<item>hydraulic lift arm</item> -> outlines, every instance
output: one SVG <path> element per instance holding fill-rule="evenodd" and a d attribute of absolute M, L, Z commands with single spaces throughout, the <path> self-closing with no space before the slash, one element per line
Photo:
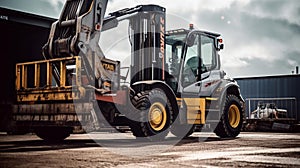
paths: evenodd
<path fill-rule="evenodd" d="M 100 89 L 102 81 L 111 81 L 113 72 L 108 71 L 104 69 L 103 65 L 103 61 L 107 61 L 117 66 L 118 62 L 113 61 L 105 59 L 105 57 L 98 43 L 99 43 L 100 36 L 108 0 L 67 0 L 64 7 L 59 20 L 52 25 L 48 41 L 43 48 L 43 54 L 46 59 L 51 59 L 56 58 L 78 56 L 82 56 L 83 61 L 86 73 L 91 84 L 94 80 L 98 80 Z M 59 79 L 59 73 L 54 73 L 55 80 Z"/>
<path fill-rule="evenodd" d="M 130 19 L 131 28 L 133 29 L 134 37 L 136 41 L 140 39 L 147 39 L 144 36 L 150 37 L 155 35 L 155 32 L 159 31 L 162 17 L 164 21 L 164 15 L 158 14 L 152 15 L 150 11 L 164 11 L 164 9 L 152 5 L 144 6 L 142 5 L 131 8 L 126 8 L 109 14 L 109 17 L 104 18 L 108 0 L 67 0 L 59 20 L 52 25 L 48 41 L 43 48 L 43 54 L 46 59 L 61 58 L 77 56 L 82 56 L 84 70 L 89 80 L 89 84 L 98 84 L 97 88 L 108 91 L 113 88 L 119 88 L 118 81 L 113 81 L 113 75 L 119 73 L 119 62 L 106 59 L 99 45 L 100 36 L 101 32 L 118 26 L 118 22 L 123 19 Z M 156 37 L 155 43 L 152 39 L 146 43 L 146 41 L 135 42 L 137 43 L 133 45 L 132 53 L 133 52 L 149 47 L 160 47 L 160 39 Z M 141 55 L 135 55 L 135 65 L 147 65 L 144 63 L 140 64 L 139 60 L 144 60 L 137 57 L 151 58 L 146 53 Z M 56 65 L 53 65 L 54 72 L 53 75 L 57 82 L 60 83 L 60 77 L 59 70 Z M 140 23 L 146 18 L 153 21 L 148 22 L 148 34 L 145 36 L 144 28 L 139 25 L 145 25 L 145 23 Z M 143 67 L 133 67 L 135 68 L 133 72 L 138 72 L 140 71 L 146 74 L 150 72 L 144 72 Z M 140 12 L 145 12 L 145 16 L 139 15 L 131 18 L 131 14 L 139 13 Z M 115 86 L 106 87 L 103 83 L 114 83 Z M 138 78 L 134 81 L 142 80 L 142 78 Z M 152 64 L 151 60 L 146 63 L 148 64 Z M 157 28 L 153 28 L 154 24 Z M 145 42 L 145 46 L 141 44 Z M 150 35 L 152 31 L 154 34 Z"/>

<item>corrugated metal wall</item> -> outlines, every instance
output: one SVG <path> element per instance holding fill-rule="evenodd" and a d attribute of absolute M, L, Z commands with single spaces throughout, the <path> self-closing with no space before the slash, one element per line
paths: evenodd
<path fill-rule="evenodd" d="M 300 75 L 288 75 L 284 76 L 272 76 L 264 77 L 242 78 L 235 78 L 240 86 L 241 92 L 244 99 L 255 98 L 292 98 L 296 98 L 295 103 L 292 102 L 295 100 L 282 100 L 283 103 L 273 100 L 268 101 L 277 103 L 277 108 L 283 108 L 287 109 L 290 114 L 289 118 L 290 117 L 296 118 L 300 122 Z M 253 110 L 257 104 L 252 103 L 250 108 L 246 106 L 246 114 L 249 114 L 249 109 Z M 291 102 L 283 102 L 285 101 L 293 101 Z M 249 102 L 247 102 L 247 106 L 249 106 Z M 263 101 L 265 102 L 269 100 Z"/>

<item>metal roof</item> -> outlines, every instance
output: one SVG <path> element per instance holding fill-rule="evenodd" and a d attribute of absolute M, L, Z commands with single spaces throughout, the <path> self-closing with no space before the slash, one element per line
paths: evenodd
<path fill-rule="evenodd" d="M 0 23 L 3 21 L 11 22 L 15 22 L 25 24 L 41 27 L 46 28 L 50 28 L 52 23 L 58 19 L 56 19 L 52 18 L 38 15 L 32 14 L 14 10 L 1 7 L 0 8 Z"/>
<path fill-rule="evenodd" d="M 201 34 L 205 34 L 216 37 L 222 36 L 220 34 L 212 32 L 210 32 L 202 30 L 193 29 L 191 30 L 182 28 L 180 29 L 170 30 L 166 31 L 167 36 L 168 35 L 177 34 L 186 34 L 192 32 L 197 32 Z"/>
<path fill-rule="evenodd" d="M 289 74 L 287 75 L 282 75 L 266 76 L 262 76 L 246 77 L 239 77 L 233 79 L 239 80 L 254 79 L 261 79 L 276 78 L 295 78 L 300 77 L 300 74 Z"/>

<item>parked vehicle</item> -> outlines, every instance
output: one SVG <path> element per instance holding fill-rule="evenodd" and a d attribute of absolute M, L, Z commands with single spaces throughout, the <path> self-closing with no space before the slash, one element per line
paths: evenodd
<path fill-rule="evenodd" d="M 193 133 L 195 126 L 202 127 L 207 121 L 207 115 L 214 116 L 215 134 L 221 137 L 236 137 L 241 131 L 244 115 L 244 101 L 240 93 L 239 87 L 233 79 L 225 77 L 225 72 L 220 69 L 220 57 L 218 53 L 224 46 L 219 34 L 195 29 L 191 26 L 187 29 L 166 30 L 165 8 L 155 5 L 140 5 L 133 8 L 127 8 L 111 13 L 107 17 L 103 17 L 109 0 L 67 0 L 59 20 L 52 25 L 48 42 L 43 48 L 44 60 L 16 64 L 16 79 L 17 101 L 13 116 L 16 123 L 22 126 L 32 128 L 39 137 L 46 140 L 62 140 L 69 136 L 75 126 L 93 124 L 91 125 L 129 126 L 134 136 L 161 140 L 165 138 L 169 131 L 179 137 L 188 136 Z M 104 56 L 99 45 L 100 33 L 110 33 L 105 31 L 117 27 L 119 22 L 129 20 L 129 36 L 131 48 L 130 74 L 123 77 L 119 71 L 123 68 L 120 61 L 111 60 Z M 71 66 L 75 67 L 74 72 L 70 74 L 68 70 Z M 120 81 L 130 78 L 127 84 Z"/>
<path fill-rule="evenodd" d="M 287 118 L 287 110 L 285 109 L 279 109 L 277 108 L 275 103 L 258 103 L 257 109 L 255 111 L 251 112 L 250 118 L 253 119 L 269 118 L 276 119 L 283 118 Z"/>

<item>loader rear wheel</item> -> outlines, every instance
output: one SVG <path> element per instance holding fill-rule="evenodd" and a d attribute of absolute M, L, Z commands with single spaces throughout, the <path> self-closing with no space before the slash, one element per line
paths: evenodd
<path fill-rule="evenodd" d="M 40 127 L 35 129 L 35 134 L 39 137 L 45 141 L 50 142 L 58 142 L 62 141 L 68 137 L 69 137 L 72 132 L 73 128 L 71 127 Z"/>
<path fill-rule="evenodd" d="M 229 94 L 230 95 L 227 95 L 222 108 L 222 113 L 220 121 L 217 126 L 215 130 L 216 135 L 222 138 L 233 138 L 239 135 L 240 132 L 242 127 L 243 121 L 243 114 L 244 114 L 241 101 L 237 96 Z"/>
<path fill-rule="evenodd" d="M 130 126 L 134 136 L 139 137 L 146 137 L 150 140 L 163 140 L 167 135 L 169 131 L 169 128 L 172 122 L 172 108 L 170 103 L 165 93 L 160 89 L 154 89 L 149 92 L 141 92 L 135 95 L 132 100 L 133 104 L 137 110 L 138 121 L 131 121 Z"/>

